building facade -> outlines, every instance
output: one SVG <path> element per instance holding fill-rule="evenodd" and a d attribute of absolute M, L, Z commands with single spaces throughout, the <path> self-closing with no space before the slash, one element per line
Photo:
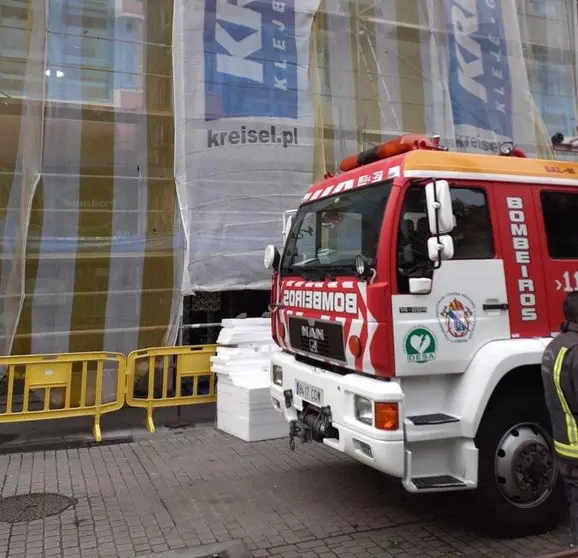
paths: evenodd
<path fill-rule="evenodd" d="M 349 154 L 404 132 L 439 134 L 452 149 L 494 153 L 501 141 L 514 140 L 533 156 L 553 157 L 550 138 L 555 132 L 575 136 L 577 121 L 577 2 L 573 0 L 258 0 L 241 4 L 221 0 L 0 0 L 0 342 L 5 354 L 97 350 L 120 351 L 175 342 L 184 294 L 268 289 L 270 279 L 261 264 L 263 246 L 281 241 L 281 213 L 296 206 L 307 187 Z"/>

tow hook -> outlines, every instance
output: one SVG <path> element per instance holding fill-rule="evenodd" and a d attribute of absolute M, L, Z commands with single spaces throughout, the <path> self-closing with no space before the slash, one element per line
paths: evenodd
<path fill-rule="evenodd" d="M 338 438 L 338 433 L 331 423 L 331 410 L 329 405 L 318 410 L 299 413 L 297 419 L 290 421 L 289 434 L 289 447 L 293 452 L 295 449 L 295 438 L 299 438 L 303 444 L 314 441 L 322 442 L 325 437 Z"/>
<path fill-rule="evenodd" d="M 297 433 L 296 425 L 296 421 L 295 420 L 291 421 L 290 420 L 289 431 L 289 446 L 291 450 L 291 451 L 295 451 L 296 444 L 295 443 L 295 437 Z"/>
<path fill-rule="evenodd" d="M 291 389 L 290 389 L 283 391 L 285 401 L 285 405 L 288 410 L 292 405 L 293 403 L 293 394 Z"/>
<path fill-rule="evenodd" d="M 295 438 L 300 438 L 301 442 L 304 443 L 311 441 L 312 437 L 311 432 L 311 428 L 297 420 L 290 421 L 289 436 L 289 446 L 292 451 L 295 451 Z"/>

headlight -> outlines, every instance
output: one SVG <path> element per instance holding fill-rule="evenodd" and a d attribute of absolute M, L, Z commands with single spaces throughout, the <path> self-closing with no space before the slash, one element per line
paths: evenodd
<path fill-rule="evenodd" d="M 265 250 L 264 255 L 264 266 L 266 269 L 275 268 L 279 265 L 280 256 L 278 249 L 273 245 L 268 245 Z"/>
<path fill-rule="evenodd" d="M 283 383 L 283 374 L 282 367 L 277 365 L 272 365 L 271 370 L 272 382 L 277 385 L 282 387 Z"/>
<path fill-rule="evenodd" d="M 355 402 L 355 415 L 358 420 L 364 423 L 369 425 L 373 425 L 373 404 L 371 400 L 356 395 L 354 400 Z"/>

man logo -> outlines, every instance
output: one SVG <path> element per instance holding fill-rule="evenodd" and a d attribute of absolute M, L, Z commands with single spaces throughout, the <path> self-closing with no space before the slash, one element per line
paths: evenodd
<path fill-rule="evenodd" d="M 309 326 L 301 326 L 301 333 L 302 337 L 319 340 L 324 341 L 324 332 L 321 328 L 317 328 Z"/>
<path fill-rule="evenodd" d="M 205 0 L 204 48 L 205 52 L 205 117 L 207 121 L 225 118 L 248 116 L 298 118 L 297 54 L 295 22 L 295 0 L 269 0 L 265 2 L 252 0 Z"/>

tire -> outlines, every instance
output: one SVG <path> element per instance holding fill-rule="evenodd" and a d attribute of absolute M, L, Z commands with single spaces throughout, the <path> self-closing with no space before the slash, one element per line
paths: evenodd
<path fill-rule="evenodd" d="M 563 482 L 557 473 L 556 462 L 552 444 L 550 420 L 543 397 L 539 394 L 523 392 L 518 395 L 509 394 L 490 401 L 475 439 L 479 454 L 478 487 L 472 494 L 474 507 L 482 525 L 491 535 L 506 538 L 536 535 L 555 528 L 561 521 L 568 506 L 565 496 Z M 552 488 L 543 491 L 542 499 L 516 504 L 510 496 L 519 490 L 520 485 L 514 473 L 507 475 L 519 463 L 527 463 L 537 459 L 537 467 L 547 467 L 543 469 L 524 468 L 533 479 L 540 478 Z M 532 457 L 512 458 L 525 449 Z M 544 445 L 533 443 L 532 439 L 545 441 Z M 536 448 L 546 448 L 550 451 L 531 451 Z"/>

